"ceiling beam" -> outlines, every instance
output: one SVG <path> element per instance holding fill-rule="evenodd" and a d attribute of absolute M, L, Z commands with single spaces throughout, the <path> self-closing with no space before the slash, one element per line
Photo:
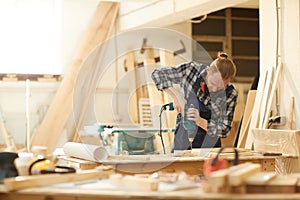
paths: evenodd
<path fill-rule="evenodd" d="M 132 10 L 129 12 L 122 12 L 122 5 L 120 12 L 121 14 L 119 19 L 120 31 L 124 31 L 136 28 L 151 27 L 162 27 L 192 19 L 192 18 L 211 13 L 228 7 L 232 7 L 243 4 L 249 2 L 249 0 L 224 0 L 216 2 L 216 0 L 160 0 L 156 1 L 150 1 L 150 3 L 142 5 L 139 9 Z"/>

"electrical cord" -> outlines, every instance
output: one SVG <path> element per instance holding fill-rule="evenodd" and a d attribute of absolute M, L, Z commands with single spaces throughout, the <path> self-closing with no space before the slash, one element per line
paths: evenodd
<path fill-rule="evenodd" d="M 166 154 L 165 149 L 165 147 L 162 134 L 162 121 L 161 116 L 163 111 L 166 110 L 166 107 L 164 106 L 163 105 L 160 111 L 159 118 L 159 135 L 161 139 L 163 151 L 165 155 Z"/>

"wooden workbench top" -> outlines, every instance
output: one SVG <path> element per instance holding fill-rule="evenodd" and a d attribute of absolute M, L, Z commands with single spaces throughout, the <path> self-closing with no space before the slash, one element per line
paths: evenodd
<path fill-rule="evenodd" d="M 180 200 L 188 200 L 219 199 L 217 200 L 226 199 L 234 199 L 241 200 L 246 199 L 265 200 L 300 199 L 300 194 L 233 194 L 221 194 L 203 193 L 201 188 L 197 188 L 184 190 L 174 191 L 166 191 L 146 192 L 138 191 L 122 190 L 102 189 L 104 190 L 83 188 L 78 189 L 77 187 L 65 188 L 53 187 L 43 187 L 26 189 L 14 192 L 6 192 L 4 187 L 0 184 L 0 199 L 7 200 L 13 199 L 14 200 L 30 200 L 34 199 L 69 200 L 73 199 L 80 200 L 101 200 L 108 199 L 112 200 L 129 199 L 143 199 L 152 200 L 157 199 Z"/>
<path fill-rule="evenodd" d="M 140 173 L 152 173 L 156 171 L 161 170 L 168 172 L 172 172 L 181 170 L 193 175 L 203 175 L 203 167 L 204 161 L 208 159 L 211 152 L 197 151 L 191 155 L 187 154 L 185 156 L 183 151 L 179 153 L 171 155 L 131 155 L 113 156 L 109 156 L 108 159 L 100 161 L 98 163 L 87 161 L 79 160 L 75 158 L 69 157 L 61 157 L 60 160 L 62 160 L 69 165 L 83 169 L 88 169 L 93 168 L 100 165 L 107 165 L 111 166 L 119 173 L 127 174 Z M 282 158 L 282 156 L 264 156 L 260 153 L 245 151 L 247 152 L 239 152 L 239 163 L 249 162 L 261 164 L 263 171 L 275 171 L 276 160 Z M 219 157 L 225 157 L 228 161 L 230 166 L 232 164 L 234 157 L 234 153 L 222 153 Z M 288 159 L 292 160 L 297 159 L 297 157 L 291 157 Z"/>

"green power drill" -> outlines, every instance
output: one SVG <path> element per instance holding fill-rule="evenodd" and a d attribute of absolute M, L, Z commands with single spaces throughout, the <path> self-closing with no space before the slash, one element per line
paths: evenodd
<path fill-rule="evenodd" d="M 186 104 L 185 107 L 184 112 L 183 127 L 187 130 L 189 142 L 190 142 L 191 150 L 192 148 L 192 143 L 197 133 L 197 128 L 198 130 L 197 126 L 194 121 L 189 120 L 187 114 L 189 108 L 195 108 L 194 104 Z"/>

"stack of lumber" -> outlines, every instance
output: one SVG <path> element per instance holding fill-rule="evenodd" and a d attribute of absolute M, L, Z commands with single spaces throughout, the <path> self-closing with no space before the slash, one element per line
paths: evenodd
<path fill-rule="evenodd" d="M 207 181 L 203 184 L 203 191 L 210 193 L 272 193 L 295 193 L 300 192 L 300 174 L 279 175 L 274 172 L 262 172 L 259 164 L 248 163 L 245 163 L 234 166 L 213 172 L 207 177 Z"/>

